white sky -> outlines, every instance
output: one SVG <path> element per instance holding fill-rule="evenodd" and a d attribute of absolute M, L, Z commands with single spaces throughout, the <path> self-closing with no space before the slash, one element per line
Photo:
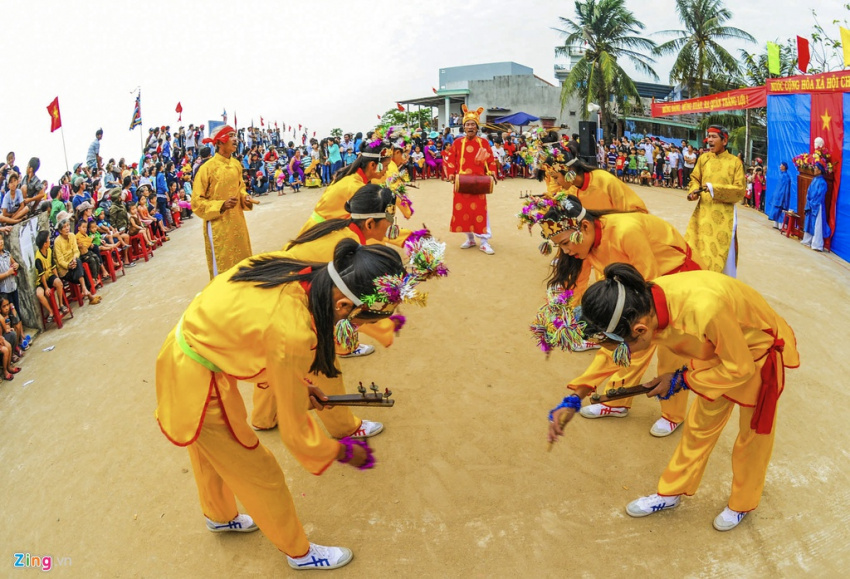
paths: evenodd
<path fill-rule="evenodd" d="M 241 128 L 260 119 L 304 125 L 321 136 L 337 125 L 346 130 L 368 130 L 399 99 L 427 96 L 438 83 L 439 67 L 511 60 L 532 67 L 536 74 L 553 82 L 554 46 L 559 43 L 557 16 L 574 17 L 572 2 L 545 0 L 483 0 L 411 2 L 406 0 L 378 3 L 349 0 L 290 2 L 208 0 L 204 2 L 149 0 L 131 3 L 118 0 L 4 2 L 0 46 L 5 62 L 0 102 L 0 156 L 13 149 L 21 168 L 32 155 L 42 158 L 41 176 L 55 182 L 65 167 L 60 132 L 50 133 L 46 106 L 59 95 L 69 165 L 82 160 L 98 126 L 105 130 L 101 151 L 103 159 L 138 156 L 140 130 L 128 131 L 133 109 L 133 89 L 141 84 L 143 129 L 156 125 L 177 126 L 176 103 L 183 103 L 183 125 L 218 120 L 224 108 L 232 125 L 235 110 Z M 813 19 L 795 0 L 755 0 L 745 3 L 727 2 L 735 13 L 731 25 L 745 29 L 760 41 L 750 49 L 759 51 L 766 41 L 810 34 Z M 646 32 L 680 28 L 671 0 L 627 0 L 627 4 L 646 25 Z M 822 24 L 839 33 L 832 20 L 846 15 L 839 0 L 814 0 Z M 671 59 L 664 60 L 655 69 L 666 83 Z"/>

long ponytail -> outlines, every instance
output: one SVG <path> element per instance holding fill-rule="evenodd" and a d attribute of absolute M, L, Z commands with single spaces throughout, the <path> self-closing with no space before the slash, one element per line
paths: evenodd
<path fill-rule="evenodd" d="M 306 282 L 310 283 L 309 306 L 315 323 L 317 335 L 317 348 L 310 371 L 314 373 L 321 373 L 330 378 L 338 376 L 341 371 L 337 368 L 334 340 L 334 321 L 333 282 L 328 273 L 326 263 L 313 263 L 265 254 L 252 259 L 232 276 L 229 281 L 236 283 L 252 283 L 261 288 L 272 289 L 292 282 Z M 402 274 L 404 270 L 402 260 L 395 250 L 381 245 L 363 246 L 353 239 L 343 239 L 335 247 L 333 262 L 335 268 L 345 283 L 355 295 L 364 295 L 374 291 L 374 280 L 381 276 Z"/>

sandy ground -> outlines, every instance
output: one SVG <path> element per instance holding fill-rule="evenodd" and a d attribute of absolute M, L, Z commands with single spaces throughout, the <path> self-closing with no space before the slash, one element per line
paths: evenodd
<path fill-rule="evenodd" d="M 430 305 L 424 309 L 407 308 L 408 325 L 392 348 L 342 365 L 349 384 L 372 380 L 395 391 L 396 407 L 363 411 L 364 417 L 385 422 L 387 430 L 374 440 L 379 463 L 366 473 L 337 464 L 319 478 L 306 473 L 286 451 L 275 430 L 260 435 L 282 464 L 302 520 L 312 541 L 352 547 L 356 558 L 338 577 L 508 577 L 513 576 L 838 577 L 850 570 L 850 526 L 848 476 L 847 392 L 841 385 L 850 367 L 844 332 L 850 324 L 850 267 L 834 256 L 817 254 L 777 234 L 761 214 L 740 208 L 740 278 L 758 288 L 796 330 L 803 365 L 790 373 L 779 416 L 775 450 L 761 506 L 735 530 L 721 535 L 710 524 L 724 506 L 731 482 L 730 453 L 737 427 L 737 411 L 716 447 L 698 494 L 676 510 L 636 521 L 625 515 L 625 504 L 652 491 L 681 434 L 657 441 L 647 432 L 658 415 L 657 403 L 640 399 L 627 419 L 572 422 L 566 439 L 546 453 L 546 413 L 564 394 L 564 384 L 588 363 L 593 353 L 554 355 L 547 363 L 526 329 L 542 299 L 548 260 L 537 253 L 539 239 L 514 225 L 519 193 L 542 187 L 534 181 L 514 180 L 500 184 L 491 199 L 494 256 L 458 248 L 463 236 L 448 233 L 450 194 L 447 184 L 430 180 L 414 193 L 416 226 L 423 222 L 448 243 L 449 278 L 429 284 Z M 12 576 L 13 552 L 53 556 L 55 574 L 80 577 L 270 577 L 291 574 L 284 558 L 261 533 L 215 535 L 205 530 L 187 453 L 166 441 L 154 421 L 154 360 L 162 341 L 190 300 L 208 281 L 199 219 L 183 226 L 153 258 L 102 290 L 103 303 L 82 308 L 64 328 L 39 336 L 14 381 L 0 383 L 0 485 L 5 523 L 0 530 L 0 576 Z M 302 226 L 321 191 L 265 198 L 248 219 L 255 251 L 277 249 Z M 683 230 L 693 207 L 679 191 L 639 188 L 650 209 Z M 243 394 L 250 409 L 250 386 L 243 385 Z"/>

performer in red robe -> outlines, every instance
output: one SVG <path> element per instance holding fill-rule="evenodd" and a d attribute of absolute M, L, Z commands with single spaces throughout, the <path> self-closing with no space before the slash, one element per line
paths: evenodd
<path fill-rule="evenodd" d="M 495 184 L 497 172 L 495 157 L 487 140 L 478 136 L 480 121 L 480 116 L 484 109 L 480 106 L 476 111 L 468 110 L 466 105 L 462 105 L 464 138 L 456 139 L 444 157 L 444 163 L 447 177 L 453 182 L 460 175 L 490 176 Z M 454 195 L 452 216 L 450 230 L 454 232 L 465 232 L 468 238 L 460 247 L 464 249 L 476 246 L 475 237 L 480 238 L 480 250 L 491 256 L 494 252 L 489 242 L 491 234 L 487 209 L 487 194 L 472 194 L 457 192 L 457 187 Z"/>

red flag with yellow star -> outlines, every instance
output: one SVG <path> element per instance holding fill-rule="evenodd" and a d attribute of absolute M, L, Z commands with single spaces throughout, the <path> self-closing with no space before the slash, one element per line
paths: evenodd
<path fill-rule="evenodd" d="M 60 113 L 58 100 L 58 96 L 47 106 L 47 110 L 51 118 L 51 132 L 53 132 L 61 127 L 61 117 Z"/>
<path fill-rule="evenodd" d="M 834 169 L 833 170 L 834 183 L 831 189 L 832 193 L 831 206 L 828 210 L 828 223 L 832 231 L 835 232 L 835 213 L 841 177 L 842 152 L 844 133 L 843 93 L 838 92 L 830 93 L 815 93 L 811 95 L 811 118 L 810 149 L 814 151 L 814 138 L 821 137 L 824 141 L 824 145 L 830 153 Z"/>

